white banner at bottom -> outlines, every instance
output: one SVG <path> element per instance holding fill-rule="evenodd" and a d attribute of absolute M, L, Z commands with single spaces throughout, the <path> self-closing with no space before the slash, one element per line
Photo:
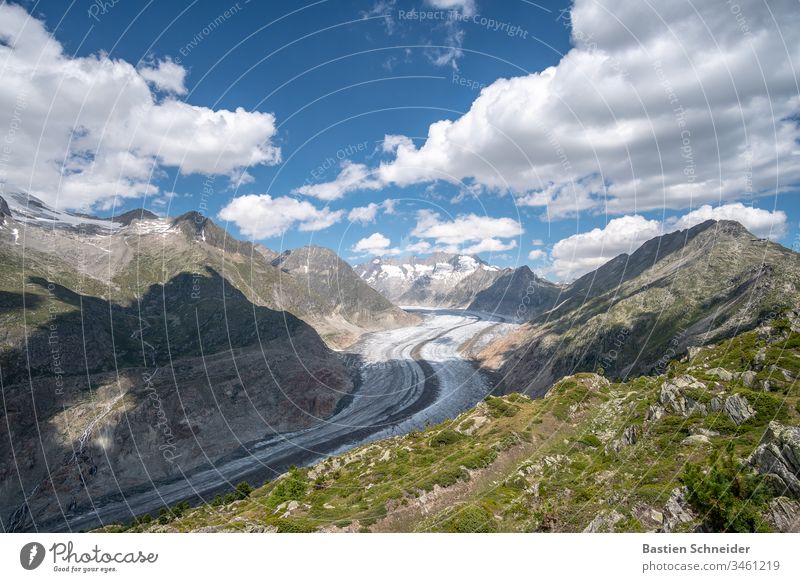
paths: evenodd
<path fill-rule="evenodd" d="M 514 579 L 671 580 L 800 580 L 800 534 L 379 534 L 0 534 L 0 571 L 3 580 L 87 580 L 130 581 L 179 579 L 192 582 L 203 580 L 323 580 L 327 582 L 432 580 L 477 581 Z"/>

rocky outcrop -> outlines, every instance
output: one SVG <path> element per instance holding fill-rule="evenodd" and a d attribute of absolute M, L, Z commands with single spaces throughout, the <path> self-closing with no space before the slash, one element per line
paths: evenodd
<path fill-rule="evenodd" d="M 769 502 L 769 509 L 766 516 L 769 523 L 777 532 L 786 533 L 796 533 L 800 532 L 800 502 L 784 497 L 779 497 Z"/>
<path fill-rule="evenodd" d="M 615 510 L 600 512 L 587 526 L 583 531 L 583 533 L 605 533 L 614 532 L 614 528 L 617 523 L 624 519 L 624 515 Z"/>
<path fill-rule="evenodd" d="M 740 425 L 754 416 L 756 412 L 752 407 L 744 396 L 738 394 L 734 394 L 726 399 L 723 408 L 724 412 L 735 424 Z"/>
<path fill-rule="evenodd" d="M 782 492 L 795 498 L 800 498 L 800 427 L 788 427 L 774 421 L 769 424 L 761 443 L 748 459 L 749 464 L 753 466 L 757 471 L 768 476 Z"/>
<path fill-rule="evenodd" d="M 800 303 L 800 255 L 780 245 L 757 239 L 740 224 L 732 221 L 708 221 L 686 230 L 674 232 L 648 241 L 630 255 L 621 255 L 562 289 L 557 306 L 544 312 L 513 333 L 486 346 L 478 357 L 486 368 L 499 371 L 506 391 L 521 391 L 537 397 L 563 375 L 603 369 L 605 375 L 615 379 L 664 374 L 670 362 L 682 358 L 691 347 L 712 344 L 761 325 L 765 314 L 778 307 L 793 307 Z M 721 383 L 735 381 L 732 371 L 720 367 L 715 370 Z"/>
<path fill-rule="evenodd" d="M 731 372 L 722 368 L 716 367 L 718 368 L 713 368 L 706 371 L 706 374 L 716 376 L 721 380 L 727 382 L 733 380 L 734 376 Z"/>
<path fill-rule="evenodd" d="M 522 321 L 527 321 L 554 307 L 564 287 L 550 282 L 534 274 L 529 267 L 523 266 L 509 272 L 505 272 L 488 287 L 478 292 L 474 299 L 469 305 L 469 309 L 497 314 L 509 317 Z"/>
<path fill-rule="evenodd" d="M 696 414 L 697 415 L 705 416 L 708 412 L 706 406 L 690 397 L 685 393 L 684 388 L 690 387 L 705 388 L 703 384 L 692 377 L 686 375 L 671 381 L 666 381 L 662 386 L 659 398 L 659 403 L 667 410 L 686 417 Z"/>
<path fill-rule="evenodd" d="M 675 531 L 681 524 L 690 523 L 694 521 L 697 517 L 690 507 L 687 498 L 688 491 L 685 486 L 673 489 L 662 513 L 663 517 L 662 527 L 662 531 L 667 533 Z"/>

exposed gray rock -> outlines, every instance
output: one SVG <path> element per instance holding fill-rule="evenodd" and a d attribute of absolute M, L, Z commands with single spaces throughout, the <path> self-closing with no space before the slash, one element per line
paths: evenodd
<path fill-rule="evenodd" d="M 694 434 L 696 435 L 691 435 L 682 440 L 681 445 L 687 445 L 692 446 L 696 445 L 711 444 L 708 436 L 700 434 Z"/>
<path fill-rule="evenodd" d="M 770 501 L 767 516 L 767 520 L 773 527 L 776 531 L 784 533 L 796 533 L 800 532 L 800 502 L 784 497 L 779 497 Z"/>
<path fill-rule="evenodd" d="M 665 382 L 662 386 L 659 398 L 659 401 L 666 409 L 686 417 L 695 414 L 703 416 L 707 414 L 707 410 L 705 406 L 685 394 L 680 386 L 674 382 Z M 682 385 L 687 386 L 691 385 L 684 380 Z M 698 382 L 701 387 L 705 386 Z"/>
<path fill-rule="evenodd" d="M 700 435 L 708 437 L 712 437 L 719 436 L 720 433 L 716 431 L 707 429 L 703 427 L 690 427 L 690 434 L 695 435 Z"/>
<path fill-rule="evenodd" d="M 646 414 L 646 421 L 656 421 L 662 418 L 666 413 L 666 411 L 664 407 L 658 404 L 650 405 Z"/>
<path fill-rule="evenodd" d="M 687 496 L 688 491 L 686 487 L 676 487 L 672 492 L 664 508 L 663 513 L 662 531 L 669 533 L 675 530 L 678 525 L 691 522 L 695 520 L 696 516 L 688 503 Z"/>
<path fill-rule="evenodd" d="M 738 394 L 734 394 L 726 399 L 723 407 L 726 414 L 735 424 L 740 425 L 756 414 L 756 412 L 752 407 L 744 396 Z"/>
<path fill-rule="evenodd" d="M 745 372 L 741 375 L 743 385 L 748 388 L 751 389 L 755 387 L 756 376 L 756 372 L 752 371 L 753 370 L 749 370 Z"/>
<path fill-rule="evenodd" d="M 783 492 L 796 498 L 800 498 L 800 427 L 788 427 L 772 420 L 769 425 L 759 445 L 749 458 L 748 463 L 761 473 L 771 476 L 778 487 L 783 488 Z"/>
<path fill-rule="evenodd" d="M 723 407 L 723 402 L 721 398 L 715 395 L 709 403 L 709 407 L 711 411 L 716 413 L 721 411 Z"/>
<path fill-rule="evenodd" d="M 733 374 L 724 368 L 717 367 L 707 370 L 707 374 L 716 376 L 723 381 L 730 381 L 734 378 Z"/>
<path fill-rule="evenodd" d="M 624 429 L 621 439 L 622 444 L 627 446 L 635 445 L 638 441 L 638 428 L 634 425 L 630 425 Z"/>
<path fill-rule="evenodd" d="M 683 374 L 671 380 L 671 383 L 680 388 L 705 388 L 705 385 L 694 377 L 687 374 Z"/>
<path fill-rule="evenodd" d="M 689 361 L 692 361 L 703 348 L 703 346 L 688 346 L 687 349 L 687 353 Z"/>
<path fill-rule="evenodd" d="M 598 514 L 582 532 L 586 533 L 614 532 L 614 526 L 625 517 L 615 510 L 605 511 Z"/>
<path fill-rule="evenodd" d="M 624 429 L 620 438 L 615 440 L 609 445 L 606 448 L 606 452 L 613 450 L 614 452 L 618 452 L 625 447 L 635 445 L 639 439 L 639 429 L 634 425 L 629 425 Z"/>

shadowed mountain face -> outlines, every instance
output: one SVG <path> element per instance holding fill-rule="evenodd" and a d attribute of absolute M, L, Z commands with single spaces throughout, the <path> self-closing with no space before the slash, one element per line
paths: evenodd
<path fill-rule="evenodd" d="M 489 345 L 480 355 L 483 365 L 501 373 L 503 389 L 541 395 L 559 378 L 575 372 L 602 370 L 609 377 L 618 378 L 663 372 L 670 360 L 685 353 L 689 347 L 711 343 L 752 328 L 784 307 L 793 307 L 800 303 L 800 255 L 776 244 L 756 238 L 738 223 L 727 221 L 709 221 L 686 230 L 669 234 L 649 241 L 631 255 L 621 255 L 566 287 L 561 294 L 556 308 L 539 314 L 518 331 Z"/>
<path fill-rule="evenodd" d="M 529 320 L 554 307 L 562 293 L 563 288 L 535 275 L 526 265 L 513 270 L 505 270 L 501 276 L 495 279 L 491 285 L 479 291 L 469 305 L 468 309 L 494 313 L 522 321 Z"/>
<path fill-rule="evenodd" d="M 365 329 L 384 329 L 418 323 L 419 318 L 400 309 L 363 281 L 350 265 L 329 249 L 317 246 L 308 246 L 286 251 L 272 260 L 271 264 L 301 284 L 309 295 L 317 296 L 327 307 L 329 311 L 344 320 Z"/>
<path fill-rule="evenodd" d="M 12 430 L 0 440 L 0 452 L 5 461 L 0 467 L 0 510 L 6 530 L 32 529 L 37 522 L 56 523 L 62 512 L 70 516 L 90 510 L 94 498 L 101 499 L 177 477 L 239 450 L 242 445 L 270 434 L 312 426 L 332 414 L 340 400 L 352 391 L 353 384 L 338 356 L 329 350 L 311 327 L 292 315 L 253 304 L 213 269 L 201 274 L 180 274 L 163 285 L 153 285 L 135 304 L 125 306 L 81 294 L 34 276 L 29 283 L 49 291 L 48 297 L 38 300 L 37 310 L 59 306 L 59 313 L 28 333 L 27 342 L 4 352 L 2 364 L 5 404 L 1 431 Z M 16 307 L 18 298 L 6 296 L 5 306 Z"/>
<path fill-rule="evenodd" d="M 343 343 L 354 341 L 364 330 L 408 324 L 416 320 L 375 293 L 331 252 L 312 253 L 311 272 L 297 271 L 288 259 L 278 266 L 270 264 L 277 255 L 260 245 L 235 239 L 207 218 L 193 212 L 168 221 L 138 209 L 108 220 L 57 211 L 19 195 L 11 208 L 0 204 L 3 222 L 0 226 L 0 358 L 5 404 L 0 421 L 0 523 L 5 530 L 30 530 L 43 521 L 53 527 L 66 516 L 84 515 L 97 499 L 153 487 L 241 453 L 242 445 L 281 432 L 301 430 L 323 422 L 350 398 L 355 386 L 343 359 L 327 346 L 314 327 Z M 342 293 L 329 293 L 338 284 Z"/>

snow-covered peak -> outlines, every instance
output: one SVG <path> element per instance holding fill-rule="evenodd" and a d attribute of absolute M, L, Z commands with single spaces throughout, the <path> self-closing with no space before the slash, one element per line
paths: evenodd
<path fill-rule="evenodd" d="M 123 226 L 111 220 L 87 216 L 56 209 L 49 206 L 34 196 L 18 192 L 13 192 L 4 196 L 13 218 L 19 222 L 34 225 L 61 228 L 70 228 L 89 227 L 95 229 L 115 230 Z"/>
<path fill-rule="evenodd" d="M 367 283 L 391 299 L 409 298 L 403 294 L 413 290 L 414 293 L 425 293 L 424 288 L 434 294 L 441 294 L 453 289 L 463 280 L 480 270 L 499 272 L 499 268 L 488 265 L 478 258 L 470 255 L 453 255 L 442 253 L 422 257 L 417 256 L 377 258 L 357 267 L 357 271 Z"/>

